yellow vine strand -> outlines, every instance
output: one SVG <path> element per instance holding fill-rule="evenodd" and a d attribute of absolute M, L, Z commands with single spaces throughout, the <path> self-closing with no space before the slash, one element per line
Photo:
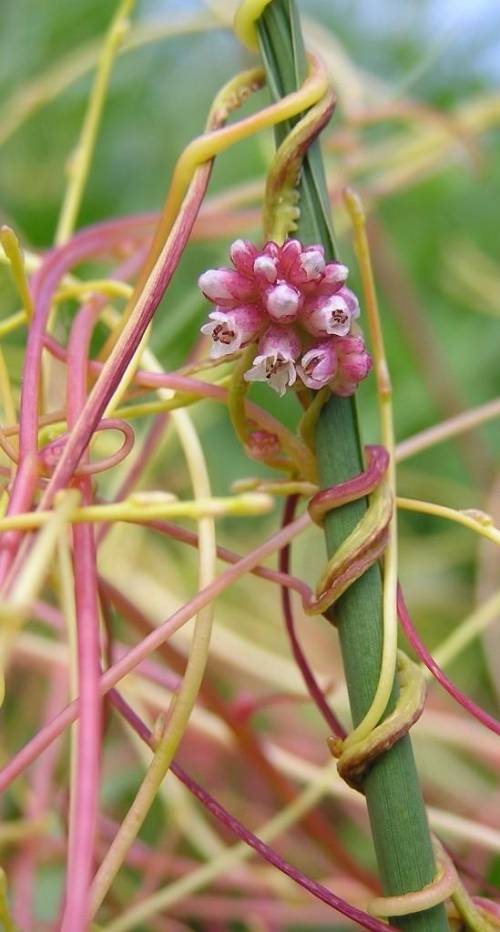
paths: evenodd
<path fill-rule="evenodd" d="M 363 208 L 359 195 L 348 188 L 344 193 L 344 199 L 353 227 L 355 248 L 361 275 L 365 300 L 366 316 L 370 333 L 376 383 L 382 441 L 390 456 L 386 479 L 393 502 L 396 496 L 395 442 L 392 407 L 392 390 L 384 345 Z M 384 556 L 383 611 L 383 650 L 378 684 L 371 705 L 363 719 L 344 741 L 346 748 L 365 738 L 380 720 L 386 708 L 392 690 L 397 658 L 397 637 L 398 629 L 397 606 L 397 518 L 395 508 L 388 530 L 388 541 Z"/>
<path fill-rule="evenodd" d="M 69 182 L 66 189 L 56 231 L 55 240 L 56 245 L 62 244 L 70 238 L 77 219 L 84 187 L 89 173 L 92 156 L 107 93 L 112 66 L 117 51 L 124 39 L 129 26 L 129 17 L 135 0 L 121 0 L 109 28 L 103 45 L 78 144 L 70 158 L 68 168 Z"/>
<path fill-rule="evenodd" d="M 4 932 L 19 932 L 12 918 L 9 905 L 7 891 L 7 880 L 5 872 L 1 867 L 0 870 L 0 920 Z"/>
<path fill-rule="evenodd" d="M 90 296 L 98 293 L 111 298 L 121 298 L 128 299 L 133 291 L 132 286 L 125 282 L 120 281 L 116 279 L 96 279 L 90 280 L 75 281 L 62 286 L 56 292 L 53 299 L 58 302 L 68 299 L 73 299 L 84 300 Z"/>
<path fill-rule="evenodd" d="M 240 42 L 252 51 L 258 50 L 258 36 L 256 26 L 257 21 L 272 0 L 245 0 L 239 5 L 234 18 L 233 29 Z"/>
<path fill-rule="evenodd" d="M 15 425 L 17 416 L 12 386 L 3 350 L 0 347 L 0 396 L 2 407 L 7 423 Z"/>
<path fill-rule="evenodd" d="M 27 317 L 25 310 L 21 310 L 9 316 L 0 322 L 0 338 L 14 331 L 25 324 Z"/>
<path fill-rule="evenodd" d="M 184 837 L 190 848 L 204 860 L 208 860 L 222 852 L 226 847 L 210 820 L 210 816 L 205 810 L 198 806 L 197 802 L 185 787 L 172 775 L 167 775 L 160 785 L 158 794 L 169 823 L 169 838 L 175 829 Z M 148 767 L 151 761 L 151 749 L 123 719 L 122 723 L 124 730 L 144 767 Z M 148 708 L 134 696 L 134 707 L 140 717 L 147 720 Z M 161 731 L 161 717 L 154 722 L 152 730 L 155 735 Z M 165 698 L 162 703 L 156 703 L 161 710 L 165 710 Z M 192 720 L 195 726 L 194 710 Z M 127 697 L 127 688 L 124 692 Z"/>
<path fill-rule="evenodd" d="M 493 622 L 497 619 L 500 611 L 500 591 L 497 591 L 485 602 L 476 609 L 459 624 L 433 651 L 433 657 L 439 666 L 444 667 L 448 665 L 467 647 L 469 643 L 477 637 Z M 433 674 L 424 671 L 429 680 Z"/>
<path fill-rule="evenodd" d="M 500 546 L 500 530 L 494 524 L 492 517 L 484 512 L 474 509 L 459 510 L 446 506 L 430 502 L 402 497 L 397 497 L 397 507 L 400 509 L 438 517 L 457 523 Z"/>
<path fill-rule="evenodd" d="M 13 230 L 9 226 L 5 225 L 0 228 L 0 242 L 9 263 L 13 279 L 20 297 L 24 314 L 28 321 L 31 321 L 33 314 L 33 306 L 26 274 L 24 255 L 17 237 Z"/>
<path fill-rule="evenodd" d="M 241 74 L 228 83 L 216 97 L 209 113 L 206 132 L 190 142 L 178 158 L 166 200 L 149 255 L 141 272 L 132 296 L 112 341 L 108 341 L 104 350 L 108 354 L 134 309 L 137 299 L 169 236 L 186 192 L 198 169 L 235 144 L 261 131 L 300 114 L 318 102 L 328 90 L 328 79 L 323 65 L 317 58 L 309 55 L 309 74 L 299 89 L 256 113 L 231 125 L 212 129 L 220 122 L 221 114 L 224 120 L 233 108 L 253 90 L 260 88 L 265 80 L 264 70 L 260 67 Z"/>
<path fill-rule="evenodd" d="M 16 579 L 11 591 L 0 607 L 0 619 L 2 623 L 0 630 L 0 704 L 3 703 L 5 692 L 5 670 L 11 645 L 31 608 L 32 604 L 47 575 L 59 539 L 70 519 L 80 497 L 76 489 L 59 492 L 53 511 L 48 512 L 45 526 L 35 542 Z"/>
<path fill-rule="evenodd" d="M 329 86 L 325 69 L 321 62 L 313 56 L 309 56 L 309 73 L 301 87 L 275 103 L 261 110 L 256 114 L 237 123 L 219 130 L 215 130 L 195 139 L 185 148 L 176 165 L 164 214 L 167 228 L 171 227 L 188 186 L 197 168 L 236 143 L 260 131 L 297 116 L 321 100 Z M 264 80 L 263 69 L 254 69 L 254 74 Z M 212 114 L 216 111 L 218 104 L 216 99 L 212 108 Z"/>
<path fill-rule="evenodd" d="M 91 505 L 72 509 L 70 523 L 103 522 L 121 521 L 135 523 L 154 520 L 156 518 L 188 518 L 197 520 L 204 517 L 246 516 L 263 514 L 271 510 L 274 504 L 270 495 L 249 492 L 238 495 L 223 497 L 202 497 L 191 500 L 173 501 L 170 493 L 140 492 L 131 495 L 121 502 L 104 505 Z M 54 514 L 54 510 L 47 510 L 0 517 L 0 532 L 11 530 L 31 530 L 49 525 Z M 7 603 L 0 607 L 0 617 L 6 610 Z"/>

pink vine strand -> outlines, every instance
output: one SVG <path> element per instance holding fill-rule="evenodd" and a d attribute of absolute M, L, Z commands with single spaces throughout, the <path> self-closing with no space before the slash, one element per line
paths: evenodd
<path fill-rule="evenodd" d="M 99 800 L 103 708 L 99 685 L 101 671 L 100 658 L 100 625 L 95 535 L 93 524 L 72 526 L 75 601 L 77 632 L 78 678 L 80 702 L 80 717 L 77 737 L 76 762 L 71 789 L 67 868 L 61 932 L 86 932 L 89 918 L 89 894 L 93 871 Z M 68 427 L 70 432 L 85 404 L 87 394 L 87 365 L 92 333 L 101 309 L 101 299 L 90 299 L 78 312 L 73 323 L 68 344 L 68 358 L 66 392 Z M 93 496 L 91 476 L 83 474 L 77 480 L 84 504 L 91 504 Z M 81 470 L 90 458 L 87 450 Z"/>
<path fill-rule="evenodd" d="M 150 288 L 139 297 L 134 313 L 107 360 L 99 378 L 93 387 L 77 420 L 70 438 L 40 502 L 40 509 L 50 506 L 56 493 L 69 482 L 78 463 L 110 400 L 117 388 L 151 320 L 176 269 L 189 237 L 207 187 L 210 174 L 210 165 L 205 165 L 200 168 L 186 195 L 184 205 L 175 222 L 172 231 L 154 269 Z"/>
<path fill-rule="evenodd" d="M 123 242 L 126 229 L 122 220 L 105 222 L 77 233 L 68 243 L 49 252 L 33 277 L 31 285 L 34 313 L 28 333 L 21 391 L 19 431 L 19 452 L 20 464 L 14 479 L 7 511 L 7 515 L 16 515 L 30 509 L 37 484 L 40 468 L 38 449 L 38 417 L 42 355 L 46 337 L 46 327 L 54 295 L 60 281 L 71 268 L 88 258 L 118 249 Z M 3 533 L 0 548 L 0 584 L 4 584 L 22 534 L 16 531 Z M 132 273 L 137 270 L 140 259 L 139 255 L 128 260 L 120 270 Z M 105 298 L 94 298 L 102 307 Z M 132 235 L 134 231 L 133 223 L 127 234 Z M 139 228 L 144 218 L 139 218 Z"/>
<path fill-rule="evenodd" d="M 318 882 L 309 878 L 279 855 L 275 850 L 261 840 L 232 815 L 203 787 L 187 774 L 185 770 L 174 760 L 170 768 L 177 778 L 220 823 L 232 832 L 242 841 L 257 852 L 260 856 L 318 899 L 359 925 L 375 932 L 397 932 L 393 927 L 379 920 L 349 903 Z M 152 736 L 150 731 L 137 714 L 116 690 L 112 690 L 110 697 L 112 703 L 129 724 L 146 743 L 151 746 Z"/>
<path fill-rule="evenodd" d="M 345 738 L 347 733 L 333 712 L 326 698 L 317 681 L 313 671 L 303 651 L 296 631 L 291 598 L 290 587 L 281 584 L 281 604 L 286 627 L 293 655 L 301 673 L 310 696 L 331 731 L 336 737 Z M 288 525 L 294 516 L 298 496 L 289 496 L 285 505 L 282 524 L 283 528 Z M 288 574 L 289 570 L 291 544 L 287 544 L 279 553 L 279 571 Z"/>
<path fill-rule="evenodd" d="M 412 622 L 406 605 L 401 587 L 398 587 L 397 602 L 399 620 L 409 642 L 419 657 L 424 663 L 438 682 L 449 694 L 452 698 L 474 717 L 495 734 L 500 735 L 500 721 L 493 717 L 466 695 L 449 679 L 436 662 L 421 640 Z"/>
<path fill-rule="evenodd" d="M 121 432 L 123 436 L 122 444 L 117 451 L 104 459 L 94 462 L 80 462 L 74 472 L 74 477 L 91 476 L 103 472 L 121 463 L 130 453 L 134 445 L 135 437 L 133 428 L 124 420 L 120 418 L 104 418 L 99 422 L 94 433 L 110 430 Z M 65 432 L 40 450 L 40 459 L 45 467 L 52 470 L 59 460 L 71 432 Z"/>

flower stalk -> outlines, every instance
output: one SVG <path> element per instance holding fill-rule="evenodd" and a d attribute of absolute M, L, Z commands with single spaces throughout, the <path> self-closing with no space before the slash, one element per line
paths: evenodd
<path fill-rule="evenodd" d="M 409 737 L 405 736 L 375 761 L 364 780 L 364 787 L 384 893 L 394 896 L 421 889 L 436 877 L 436 869 L 428 827 Z M 336 603 L 335 622 L 338 626 L 353 719 L 356 726 L 366 715 L 378 686 L 383 645 L 381 573 L 376 564 L 365 572 Z M 273 99 L 294 90 L 305 77 L 307 67 L 298 17 L 292 0 L 271 0 L 258 23 L 260 46 Z M 320 413 L 316 431 L 316 446 L 321 487 L 329 487 L 363 471 L 355 401 L 333 395 Z M 300 214 L 297 231 L 303 243 L 322 242 L 328 260 L 337 258 L 330 222 L 330 211 L 319 147 L 315 141 L 305 155 L 300 185 Z M 328 554 L 332 555 L 354 528 L 366 510 L 366 502 L 358 500 L 335 510 L 324 522 Z M 393 922 L 400 927 L 415 932 L 446 929 L 444 906 L 439 905 L 419 913 L 399 917 Z M 291 128 L 290 124 L 281 124 L 275 132 L 278 146 Z M 393 710 L 397 696 L 397 686 L 394 682 L 386 714 Z"/>

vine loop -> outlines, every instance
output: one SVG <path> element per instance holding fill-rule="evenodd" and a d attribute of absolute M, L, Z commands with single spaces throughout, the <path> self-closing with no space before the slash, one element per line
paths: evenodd
<path fill-rule="evenodd" d="M 387 533 L 393 510 L 393 499 L 385 479 L 390 457 L 385 448 L 379 445 L 366 447 L 367 467 L 365 471 L 350 479 L 317 493 L 308 505 L 312 520 L 321 525 L 324 516 L 332 510 L 371 494 L 371 499 L 366 511 L 354 529 L 329 560 L 316 586 L 316 596 L 307 608 L 308 613 L 325 613 L 346 590 L 356 580 L 374 563 L 382 556 L 387 540 Z"/>

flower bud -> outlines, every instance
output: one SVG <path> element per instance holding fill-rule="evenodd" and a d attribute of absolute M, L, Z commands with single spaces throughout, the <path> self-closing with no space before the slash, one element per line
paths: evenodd
<path fill-rule="evenodd" d="M 277 278 L 276 260 L 270 256 L 262 254 L 255 259 L 253 266 L 253 273 L 267 283 L 274 283 Z"/>
<path fill-rule="evenodd" d="M 248 240 L 238 239 L 230 246 L 230 258 L 237 271 L 246 276 L 251 276 L 253 272 L 253 266 L 255 259 L 258 254 L 258 248 Z"/>
<path fill-rule="evenodd" d="M 209 269 L 199 277 L 198 286 L 207 299 L 221 307 L 235 307 L 242 302 L 250 301 L 257 296 L 255 283 L 238 272 L 227 268 Z"/>
<path fill-rule="evenodd" d="M 322 279 L 318 282 L 314 293 L 317 295 L 331 295 L 338 292 L 343 286 L 348 276 L 349 271 L 346 265 L 336 262 L 331 262 L 326 265 Z"/>
<path fill-rule="evenodd" d="M 342 396 L 348 396 L 354 393 L 360 382 L 370 373 L 372 366 L 372 359 L 367 351 L 362 336 L 350 336 L 342 338 L 334 338 L 335 348 L 338 360 L 338 369 L 332 387 L 335 393 Z"/>
<path fill-rule="evenodd" d="M 301 299 L 300 293 L 294 288 L 287 284 L 282 283 L 268 290 L 265 300 L 266 309 L 272 319 L 282 324 L 292 323 L 297 316 Z"/>

